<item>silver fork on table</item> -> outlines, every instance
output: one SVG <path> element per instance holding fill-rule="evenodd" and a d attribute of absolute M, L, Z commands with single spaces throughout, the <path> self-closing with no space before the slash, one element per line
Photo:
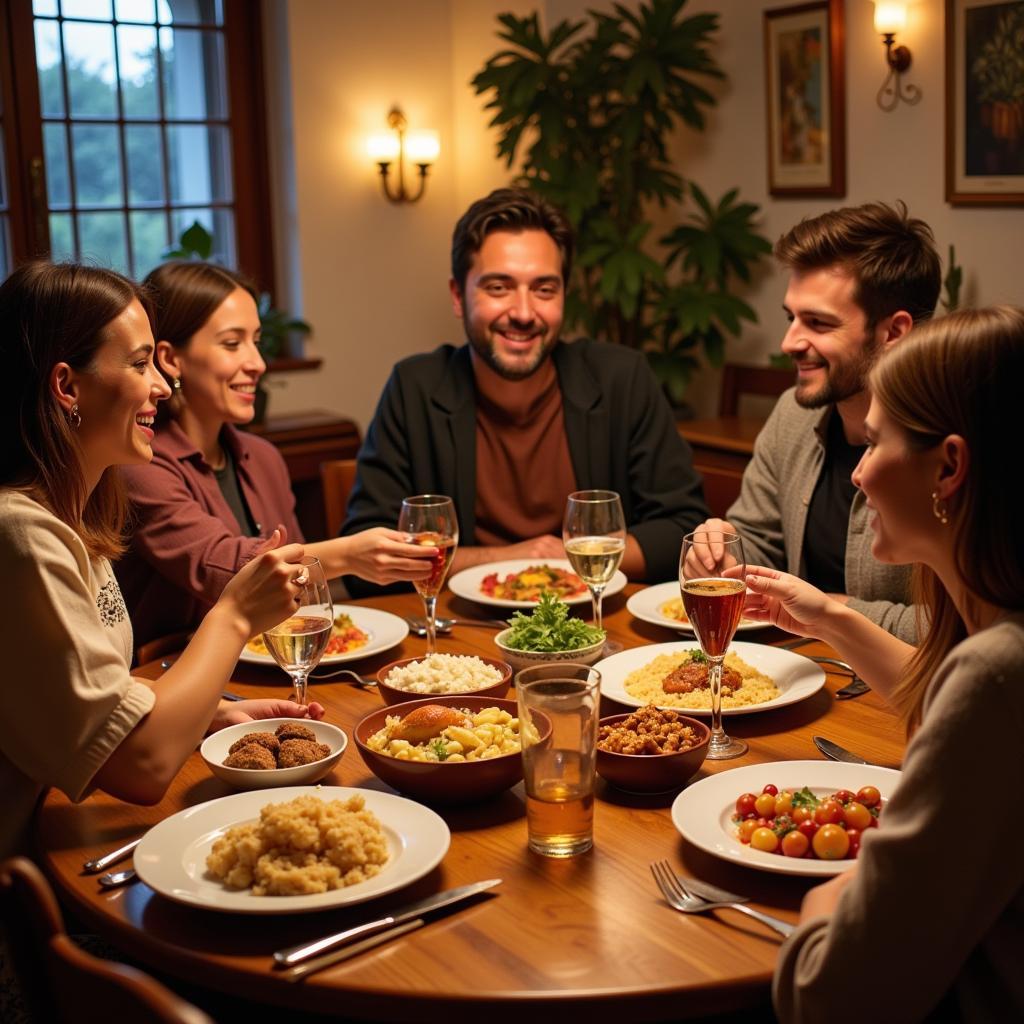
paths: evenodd
<path fill-rule="evenodd" d="M 723 908 L 735 909 L 759 921 L 784 936 L 790 935 L 794 930 L 794 925 L 756 910 L 741 903 L 721 901 L 708 901 L 695 897 L 686 890 L 683 880 L 676 875 L 666 861 L 661 861 L 650 864 L 652 873 L 660 891 L 671 907 L 683 913 L 701 913 L 711 910 Z"/>

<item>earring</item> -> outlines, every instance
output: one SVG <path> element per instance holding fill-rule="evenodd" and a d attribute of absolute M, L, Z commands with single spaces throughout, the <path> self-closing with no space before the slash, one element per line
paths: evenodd
<path fill-rule="evenodd" d="M 175 393 L 179 393 L 182 389 L 181 379 L 180 376 L 177 376 L 172 379 L 172 386 Z"/>
<path fill-rule="evenodd" d="M 78 404 L 74 402 L 68 414 L 68 421 L 72 428 L 77 430 L 80 426 L 82 421 L 79 410 Z"/>
<path fill-rule="evenodd" d="M 941 524 L 945 525 L 949 523 L 948 513 L 948 509 L 945 501 L 940 498 L 938 491 L 934 491 L 931 496 L 933 504 L 933 515 Z"/>

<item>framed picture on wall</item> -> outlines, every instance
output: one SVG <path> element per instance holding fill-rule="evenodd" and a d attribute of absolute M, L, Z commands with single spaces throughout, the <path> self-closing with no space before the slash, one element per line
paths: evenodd
<path fill-rule="evenodd" d="M 843 0 L 822 0 L 764 12 L 764 26 L 769 194 L 776 196 L 845 196 L 845 87 L 843 17 Z"/>
<path fill-rule="evenodd" d="M 946 200 L 955 205 L 1024 205 L 1024 15 L 1024 0 L 946 0 Z"/>

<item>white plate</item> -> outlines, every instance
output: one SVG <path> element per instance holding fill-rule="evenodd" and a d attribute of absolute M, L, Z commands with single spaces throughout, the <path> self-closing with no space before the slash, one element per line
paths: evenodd
<path fill-rule="evenodd" d="M 769 645 L 735 641 L 728 649 L 748 664 L 772 678 L 781 692 L 779 696 L 760 704 L 721 709 L 724 716 L 748 714 L 780 707 L 806 699 L 821 689 L 825 682 L 825 673 L 816 663 L 798 654 Z M 601 691 L 603 695 L 619 703 L 640 708 L 645 702 L 626 692 L 624 684 L 628 676 L 660 655 L 700 649 L 696 640 L 642 646 L 622 651 L 595 664 L 594 668 L 601 673 Z M 672 709 L 688 715 L 710 715 L 710 709 L 680 707 L 672 705 Z"/>
<path fill-rule="evenodd" d="M 134 866 L 141 880 L 157 892 L 174 901 L 216 911 L 269 914 L 314 912 L 363 902 L 402 888 L 427 874 L 444 858 L 450 844 L 450 829 L 434 811 L 410 800 L 388 793 L 344 787 L 302 787 L 245 792 L 206 802 L 175 814 L 150 829 L 134 852 Z M 254 896 L 250 890 L 231 890 L 206 872 L 205 860 L 214 842 L 231 827 L 257 819 L 263 806 L 311 794 L 327 801 L 361 795 L 383 826 L 391 858 L 376 877 L 341 889 L 317 894 L 289 896 Z"/>
<path fill-rule="evenodd" d="M 547 558 L 510 560 L 484 564 L 465 569 L 450 578 L 448 586 L 457 596 L 482 604 L 513 609 L 534 607 L 538 602 L 492 598 L 481 592 L 481 584 L 484 578 L 492 573 L 497 573 L 500 580 L 511 574 L 520 572 L 532 566 L 544 565 L 573 572 L 572 567 L 568 560 Z M 618 593 L 627 585 L 627 577 L 618 569 L 604 591 L 605 598 Z M 590 603 L 590 592 L 586 591 L 581 595 L 565 599 L 568 605 Z"/>
<path fill-rule="evenodd" d="M 347 652 L 323 655 L 319 664 L 325 665 L 353 661 L 388 650 L 398 645 L 409 633 L 408 623 L 402 618 L 391 613 L 364 606 L 337 605 L 333 607 L 335 617 L 344 613 L 350 616 L 354 625 L 368 634 L 369 640 L 366 645 Z M 261 654 L 251 651 L 246 647 L 241 651 L 240 660 L 248 663 L 278 665 L 270 654 Z"/>
<path fill-rule="evenodd" d="M 693 633 L 692 625 L 688 621 L 684 622 L 667 617 L 659 610 L 667 601 L 680 598 L 679 584 L 675 581 L 654 585 L 636 592 L 628 598 L 626 608 L 637 618 L 664 627 L 684 632 Z M 750 619 L 741 619 L 737 629 L 741 631 L 755 630 L 768 627 L 771 623 L 761 622 Z"/>
<path fill-rule="evenodd" d="M 754 868 L 778 873 L 812 876 L 832 876 L 849 869 L 857 862 L 852 859 L 829 861 L 790 858 L 753 849 L 735 838 L 735 826 L 731 819 L 739 796 L 747 792 L 760 794 L 766 784 L 771 783 L 782 789 L 797 789 L 807 786 L 819 796 L 844 788 L 855 791 L 866 785 L 876 786 L 885 801 L 890 798 L 898 783 L 901 772 L 883 767 L 827 761 L 786 761 L 745 766 L 724 771 L 700 780 L 681 792 L 672 804 L 671 813 L 673 823 L 683 837 L 704 851 L 720 858 Z M 883 812 L 880 827 L 885 828 Z"/>

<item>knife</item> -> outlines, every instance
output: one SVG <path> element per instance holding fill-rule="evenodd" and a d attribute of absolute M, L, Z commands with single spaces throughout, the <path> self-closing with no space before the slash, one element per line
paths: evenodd
<path fill-rule="evenodd" d="M 140 836 L 121 847 L 101 857 L 87 861 L 83 865 L 82 870 L 87 873 L 95 873 L 103 871 L 107 868 L 125 857 L 134 850 L 144 837 Z"/>
<path fill-rule="evenodd" d="M 863 765 L 868 765 L 870 762 L 833 742 L 820 736 L 814 736 L 813 741 L 817 748 L 830 760 Z"/>
<path fill-rule="evenodd" d="M 738 895 L 692 877 L 684 878 L 685 887 L 699 897 L 710 902 L 730 902 L 743 903 L 750 902 L 750 898 Z"/>
<path fill-rule="evenodd" d="M 502 879 L 491 879 L 447 890 L 397 909 L 386 916 L 323 938 L 275 952 L 273 958 L 276 967 L 289 967 L 356 939 L 363 938 L 415 918 L 421 915 L 461 901 L 500 884 Z"/>

